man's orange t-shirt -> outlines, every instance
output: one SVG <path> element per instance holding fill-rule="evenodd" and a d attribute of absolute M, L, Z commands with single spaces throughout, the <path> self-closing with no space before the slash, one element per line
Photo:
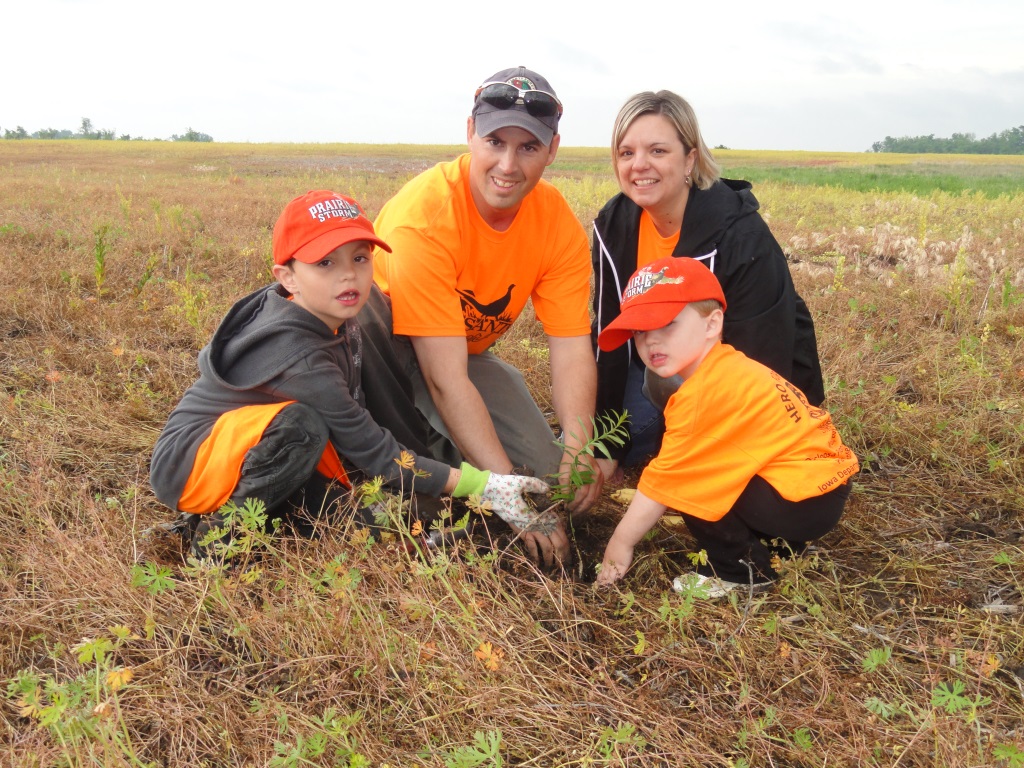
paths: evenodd
<path fill-rule="evenodd" d="M 509 230 L 496 232 L 480 216 L 472 199 L 468 177 L 470 154 L 464 154 L 455 160 L 439 164 L 410 181 L 382 209 L 375 222 L 376 233 L 394 250 L 390 254 L 378 248 L 374 258 L 375 282 L 391 299 L 395 334 L 413 336 L 466 336 L 469 354 L 483 353 L 511 326 L 530 298 L 547 335 L 561 337 L 588 335 L 591 330 L 588 311 L 591 269 L 589 251 L 584 229 L 558 190 L 544 179 L 526 196 Z"/>
<path fill-rule="evenodd" d="M 762 477 L 786 500 L 799 501 L 826 493 L 844 483 L 860 469 L 852 450 L 844 445 L 827 411 L 810 406 L 801 392 L 782 377 L 728 345 L 719 343 L 708 353 L 691 378 L 685 381 L 670 399 L 665 410 L 666 430 L 661 451 L 643 472 L 638 487 L 648 497 L 671 508 L 712 522 L 725 516 L 755 475 Z"/>

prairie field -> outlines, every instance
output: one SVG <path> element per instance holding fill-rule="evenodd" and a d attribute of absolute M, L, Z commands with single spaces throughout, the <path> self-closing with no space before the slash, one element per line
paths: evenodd
<path fill-rule="evenodd" d="M 0 766 L 581 766 L 993 766 L 1024 766 L 1024 158 L 715 151 L 726 176 L 748 178 L 815 320 L 830 413 L 863 464 L 843 520 L 812 552 L 786 562 L 776 590 L 714 602 L 671 591 L 672 578 L 689 569 L 694 541 L 668 520 L 638 547 L 636 564 L 618 588 L 596 590 L 593 570 L 623 509 L 607 485 L 595 512 L 569 521 L 575 561 L 562 573 L 541 573 L 512 544 L 488 549 L 468 543 L 426 556 L 403 529 L 376 542 L 341 519 L 310 540 L 281 535 L 255 542 L 224 569 L 185 560 L 179 541 L 151 529 L 173 518 L 148 487 L 148 456 L 168 414 L 196 374 L 196 356 L 234 300 L 269 281 L 271 228 L 286 202 L 309 189 L 331 189 L 355 196 L 372 216 L 407 179 L 462 148 L 403 145 L 265 145 L 25 140 L 0 143 Z M 586 226 L 617 188 L 605 148 L 563 148 L 548 174 Z M 534 319 L 525 316 L 499 344 L 498 353 L 523 370 L 539 403 L 549 403 L 546 348 Z"/>

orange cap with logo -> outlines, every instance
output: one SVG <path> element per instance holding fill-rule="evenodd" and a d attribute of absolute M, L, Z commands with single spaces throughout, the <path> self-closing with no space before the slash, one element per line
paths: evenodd
<path fill-rule="evenodd" d="M 726 309 L 725 297 L 718 279 L 702 262 L 686 257 L 665 257 L 649 264 L 634 273 L 623 293 L 620 314 L 599 334 L 598 345 L 604 351 L 614 350 L 630 339 L 635 331 L 653 330 L 668 325 L 690 302 L 715 299 Z"/>
<path fill-rule="evenodd" d="M 282 265 L 293 259 L 306 263 L 316 263 L 329 253 L 340 246 L 353 241 L 366 240 L 391 253 L 391 248 L 377 236 L 372 224 L 356 201 L 349 197 L 326 190 L 319 190 L 305 193 L 289 202 L 275 224 L 272 241 L 274 263 Z"/>

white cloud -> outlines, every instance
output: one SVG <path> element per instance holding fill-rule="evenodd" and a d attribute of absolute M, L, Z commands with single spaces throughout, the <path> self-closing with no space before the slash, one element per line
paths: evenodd
<path fill-rule="evenodd" d="M 907 2 L 820 3 L 807 0 L 774 4 L 737 0 L 727 6 L 696 5 L 667 0 L 581 9 L 562 3 L 508 8 L 458 0 L 441 5 L 406 2 L 294 5 L 256 0 L 242 5 L 186 0 L 170 5 L 108 0 L 38 0 L 5 9 L 5 81 L 0 128 L 77 128 L 85 115 L 97 126 L 149 137 L 165 137 L 192 127 L 224 141 L 463 143 L 472 90 L 482 78 L 504 67 L 526 64 L 549 78 L 567 107 L 561 130 L 564 144 L 606 146 L 616 111 L 628 96 L 639 90 L 670 88 L 693 102 L 709 143 L 741 148 L 864 150 L 886 136 L 972 132 L 981 137 L 1022 123 L 1019 107 L 1024 101 L 1024 74 L 1018 53 L 1024 7 L 1014 0 Z"/>

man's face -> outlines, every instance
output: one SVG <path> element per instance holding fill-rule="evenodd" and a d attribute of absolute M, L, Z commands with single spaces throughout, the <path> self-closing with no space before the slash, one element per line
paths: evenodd
<path fill-rule="evenodd" d="M 523 200 L 540 180 L 546 167 L 554 161 L 560 137 L 555 134 L 549 147 L 545 146 L 534 136 L 524 129 L 512 126 L 501 128 L 484 137 L 476 135 L 474 120 L 470 118 L 468 122 L 468 142 L 471 154 L 469 180 L 474 202 L 478 211 L 488 224 L 499 231 L 506 230 L 513 220 Z"/>

